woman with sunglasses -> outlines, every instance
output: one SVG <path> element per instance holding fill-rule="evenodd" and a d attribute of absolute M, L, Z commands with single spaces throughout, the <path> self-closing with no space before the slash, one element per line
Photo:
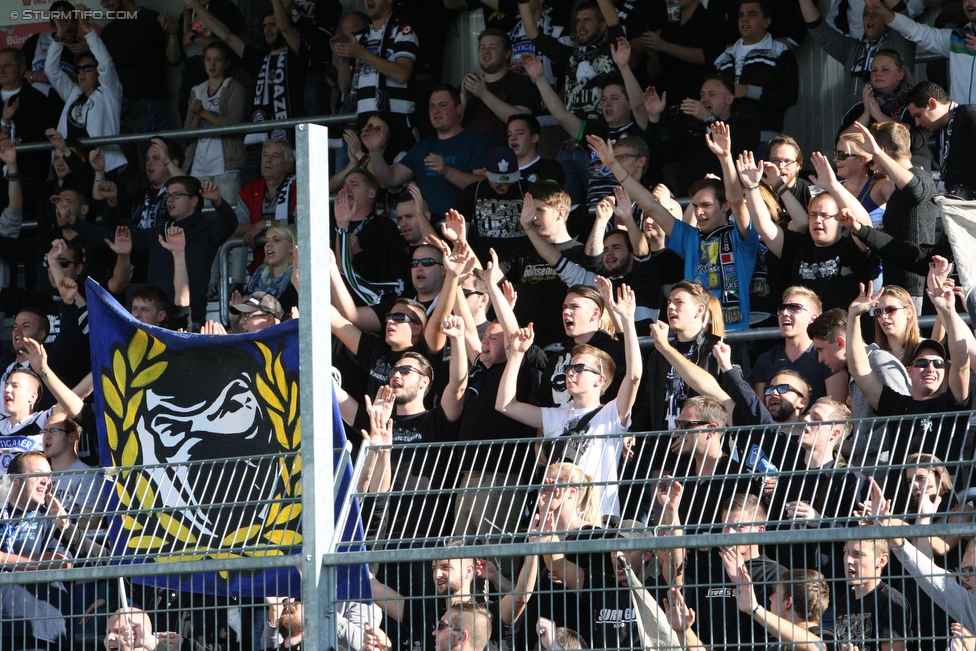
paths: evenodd
<path fill-rule="evenodd" d="M 833 156 L 837 176 L 851 194 L 855 196 L 868 213 L 874 228 L 883 230 L 883 218 L 887 201 L 896 186 L 887 178 L 876 178 L 872 166 L 873 155 L 865 151 L 863 147 L 864 137 L 858 133 L 846 133 L 838 138 Z"/>
<path fill-rule="evenodd" d="M 106 47 L 94 30 L 87 16 L 89 10 L 85 5 L 79 4 L 75 7 L 80 13 L 79 23 L 91 51 L 80 55 L 76 59 L 77 82 L 73 81 L 59 66 L 65 40 L 70 37 L 67 21 L 56 20 L 54 40 L 48 51 L 45 67 L 49 82 L 65 104 L 56 130 L 67 138 L 82 138 L 112 136 L 119 134 L 122 97 L 122 88 L 112 59 Z M 105 160 L 105 172 L 117 176 L 117 170 L 128 163 L 117 144 L 101 147 Z"/>
<path fill-rule="evenodd" d="M 884 287 L 879 294 L 877 302 L 872 311 L 875 318 L 875 343 L 883 350 L 891 353 L 905 365 L 907 356 L 912 354 L 921 338 L 917 315 L 912 298 L 906 290 L 898 286 L 890 285 Z"/>

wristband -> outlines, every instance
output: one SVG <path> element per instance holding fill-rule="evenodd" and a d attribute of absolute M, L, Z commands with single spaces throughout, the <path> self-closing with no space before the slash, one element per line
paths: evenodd
<path fill-rule="evenodd" d="M 171 160 L 164 163 L 165 166 L 169 166 L 171 164 L 172 160 L 171 158 Z"/>
<path fill-rule="evenodd" d="M 94 182 L 99 183 L 105 180 L 107 178 L 104 176 L 101 178 L 96 178 L 95 177 Z"/>
<path fill-rule="evenodd" d="M 760 605 L 756 605 L 752 611 L 750 615 L 754 618 L 757 612 L 761 607 Z"/>
<path fill-rule="evenodd" d="M 42 379 L 46 379 L 50 374 L 50 371 L 42 374 L 38 374 L 38 377 Z"/>
<path fill-rule="evenodd" d="M 20 181 L 22 177 L 23 176 L 19 173 L 8 173 L 7 176 L 7 180 L 12 182 L 13 181 Z"/>
<path fill-rule="evenodd" d="M 743 188 L 747 191 L 753 191 L 757 190 L 760 186 L 758 184 L 755 186 L 747 186 L 743 184 Z"/>
<path fill-rule="evenodd" d="M 783 196 L 788 189 L 784 182 L 780 181 L 773 189 L 778 196 Z"/>

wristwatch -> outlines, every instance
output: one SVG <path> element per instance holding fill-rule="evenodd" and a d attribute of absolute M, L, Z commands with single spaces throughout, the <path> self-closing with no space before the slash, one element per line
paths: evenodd
<path fill-rule="evenodd" d="M 712 113 L 711 113 L 706 116 L 705 124 L 709 126 L 720 120 L 718 116 Z"/>

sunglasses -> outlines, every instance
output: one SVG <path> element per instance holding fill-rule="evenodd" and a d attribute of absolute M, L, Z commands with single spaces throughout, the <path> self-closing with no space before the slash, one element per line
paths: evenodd
<path fill-rule="evenodd" d="M 446 621 L 440 620 L 434 627 L 435 631 L 449 630 L 462 633 L 463 629 Z"/>
<path fill-rule="evenodd" d="M 76 67 L 77 72 L 91 72 L 97 70 L 97 65 L 93 64 L 87 64 Z"/>
<path fill-rule="evenodd" d="M 418 266 L 422 266 L 426 268 L 432 267 L 436 265 L 441 265 L 441 263 L 432 258 L 427 257 L 427 258 L 416 259 L 412 260 L 410 264 L 411 268 L 417 268 Z"/>
<path fill-rule="evenodd" d="M 577 374 L 587 371 L 598 375 L 602 375 L 602 371 L 593 368 L 583 363 L 568 364 L 565 369 L 567 373 L 571 371 Z"/>
<path fill-rule="evenodd" d="M 398 373 L 402 376 L 406 376 L 413 372 L 418 373 L 416 374 L 424 375 L 422 371 L 418 368 L 410 365 L 400 365 L 391 367 L 389 374 L 390 377 Z"/>
<path fill-rule="evenodd" d="M 937 369 L 943 369 L 948 365 L 945 359 L 916 359 L 909 365 L 914 368 L 925 369 L 930 365 Z"/>
<path fill-rule="evenodd" d="M 839 160 L 846 160 L 850 158 L 858 156 L 858 154 L 854 153 L 850 153 L 839 150 L 835 150 L 833 153 L 834 157 Z"/>
<path fill-rule="evenodd" d="M 881 317 L 882 315 L 886 315 L 890 316 L 899 310 L 906 309 L 906 306 L 887 305 L 889 306 L 877 306 L 873 308 L 871 312 L 873 316 L 877 317 Z"/>
<path fill-rule="evenodd" d="M 485 295 L 485 292 L 470 289 L 462 288 L 462 292 L 465 298 L 467 298 L 473 295 L 479 295 L 477 296 Z"/>
<path fill-rule="evenodd" d="M 774 391 L 782 395 L 791 392 L 796 393 L 799 397 L 804 397 L 802 393 L 797 389 L 788 384 L 784 383 L 780 384 L 767 386 L 764 391 L 764 395 L 768 396 L 772 395 Z"/>
<path fill-rule="evenodd" d="M 699 427 L 712 425 L 711 421 L 691 420 L 677 420 L 676 425 L 678 429 L 690 429 L 694 427 Z"/>
<path fill-rule="evenodd" d="M 57 260 L 59 264 L 62 268 L 66 268 L 73 264 L 77 264 L 75 261 L 62 257 Z"/>
<path fill-rule="evenodd" d="M 787 303 L 785 304 L 781 304 L 777 309 L 777 315 L 781 315 L 785 313 L 794 314 L 792 315 L 798 314 L 803 311 L 806 311 L 812 313 L 807 307 L 801 304 L 791 303 Z"/>
<path fill-rule="evenodd" d="M 398 324 L 409 322 L 421 325 L 420 320 L 415 316 L 408 313 L 399 312 L 395 313 L 391 312 L 385 315 L 384 321 L 391 321 Z"/>

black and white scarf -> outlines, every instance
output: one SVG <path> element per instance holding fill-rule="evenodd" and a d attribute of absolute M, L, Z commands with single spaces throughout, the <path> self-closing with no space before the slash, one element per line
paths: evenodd
<path fill-rule="evenodd" d="M 863 49 L 860 54 L 857 60 L 852 66 L 850 70 L 851 77 L 856 78 L 870 79 L 872 62 L 876 53 L 887 45 L 887 37 L 882 37 L 877 43 L 872 45 L 866 38 L 862 40 Z"/>
<path fill-rule="evenodd" d="M 950 145 L 951 135 L 953 128 L 955 114 L 955 110 L 959 105 L 955 102 L 950 102 L 949 111 L 949 119 L 947 125 L 939 134 L 939 149 L 941 177 L 944 181 L 946 173 L 946 163 L 948 158 Z"/>
<path fill-rule="evenodd" d="M 890 93 L 886 94 L 881 94 L 875 93 L 875 98 L 878 102 L 881 111 L 895 119 L 899 119 L 902 112 L 906 105 L 906 99 L 913 86 L 907 82 L 903 81 Z"/>
<path fill-rule="evenodd" d="M 293 117 L 290 105 L 290 95 L 288 87 L 288 68 L 287 61 L 290 50 L 287 44 L 277 56 L 277 65 L 272 70 L 272 60 L 275 55 L 271 53 L 267 54 L 263 62 L 256 81 L 253 105 L 255 110 L 252 114 L 251 122 L 262 122 L 266 120 L 286 120 Z M 259 136 L 257 140 L 245 138 L 245 144 L 250 144 L 272 138 L 288 139 L 287 130 L 278 127 L 269 133 L 261 134 L 251 134 Z"/>

